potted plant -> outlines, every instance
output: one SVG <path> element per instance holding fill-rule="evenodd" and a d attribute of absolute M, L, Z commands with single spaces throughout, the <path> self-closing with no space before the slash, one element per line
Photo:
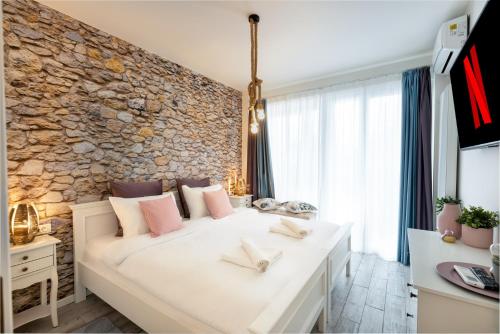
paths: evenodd
<path fill-rule="evenodd" d="M 487 249 L 493 242 L 493 228 L 499 225 L 499 216 L 496 212 L 484 210 L 483 208 L 471 206 L 469 208 L 465 208 L 457 221 L 462 225 L 462 241 L 469 246 Z"/>
<path fill-rule="evenodd" d="M 457 239 L 461 238 L 462 231 L 462 227 L 457 221 L 460 215 L 461 207 L 461 201 L 457 199 L 450 196 L 443 197 L 437 198 L 436 203 L 437 225 L 438 230 L 442 235 L 447 230 L 452 231 L 454 235 Z"/>

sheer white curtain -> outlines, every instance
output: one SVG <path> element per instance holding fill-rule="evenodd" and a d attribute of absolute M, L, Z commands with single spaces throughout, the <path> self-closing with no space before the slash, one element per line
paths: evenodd
<path fill-rule="evenodd" d="M 269 99 L 267 106 L 270 135 L 270 147 L 273 169 L 277 200 L 303 200 L 319 206 L 321 219 L 340 224 L 354 222 L 352 246 L 354 250 L 371 253 L 376 253 L 385 259 L 396 260 L 398 223 L 401 132 L 401 82 L 399 76 L 376 81 L 363 82 L 347 87 L 333 87 L 298 95 Z"/>
<path fill-rule="evenodd" d="M 320 138 L 318 134 L 318 126 L 320 119 L 320 95 L 312 93 L 300 95 L 295 95 L 291 98 L 286 97 L 273 100 L 272 104 L 265 108 L 272 114 L 269 126 L 269 138 L 273 171 L 280 171 L 275 175 L 273 174 L 275 186 L 275 195 L 277 199 L 288 200 L 306 198 L 311 204 L 318 205 L 319 170 L 318 165 L 320 153 Z"/>

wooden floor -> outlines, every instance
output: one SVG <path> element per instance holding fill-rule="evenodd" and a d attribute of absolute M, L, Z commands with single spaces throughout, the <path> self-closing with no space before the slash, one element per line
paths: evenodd
<path fill-rule="evenodd" d="M 367 255 L 356 253 L 352 255 L 351 266 L 351 276 L 346 278 L 345 273 L 339 278 L 338 283 L 332 294 L 332 310 L 327 331 L 339 333 L 355 333 L 359 332 L 368 333 L 414 333 L 416 329 L 416 300 L 409 297 L 409 288 L 405 285 L 409 280 L 409 268 L 395 262 L 387 262 L 374 255 Z M 59 327 L 53 329 L 49 317 L 37 320 L 18 328 L 15 332 L 72 332 L 99 318 L 106 317 L 123 333 L 137 333 L 142 331 L 139 327 L 94 295 L 90 295 L 84 303 L 70 304 L 59 309 Z M 413 314 L 415 318 L 407 317 L 407 313 Z"/>
<path fill-rule="evenodd" d="M 338 333 L 416 333 L 416 315 L 417 309 L 416 299 L 409 296 L 410 290 L 415 293 L 417 292 L 406 285 L 409 280 L 409 268 L 398 263 L 385 261 L 373 255 L 354 254 L 351 261 L 351 277 L 341 276 L 332 296 L 332 306 L 331 315 L 327 331 Z M 413 318 L 406 315 L 411 314 Z"/>

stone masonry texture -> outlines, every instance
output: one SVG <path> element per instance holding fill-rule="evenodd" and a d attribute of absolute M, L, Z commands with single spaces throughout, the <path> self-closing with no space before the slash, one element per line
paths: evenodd
<path fill-rule="evenodd" d="M 176 177 L 210 177 L 213 182 L 222 182 L 231 171 L 241 172 L 241 92 L 226 86 L 31 0 L 25 1 L 4 1 L 3 15 L 8 147 L 9 193 L 11 204 L 26 201 L 35 202 L 42 219 L 50 221 L 56 237 L 62 240 L 57 249 L 59 280 L 59 298 L 73 294 L 73 256 L 71 204 L 103 200 L 109 195 L 109 180 L 134 181 L 163 179 L 165 191 L 174 187 Z M 39 285 L 14 292 L 14 311 L 18 312 L 39 303 Z"/>

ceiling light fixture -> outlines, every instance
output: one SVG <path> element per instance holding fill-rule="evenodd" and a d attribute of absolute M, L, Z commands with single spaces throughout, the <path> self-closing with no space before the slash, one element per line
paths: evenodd
<path fill-rule="evenodd" d="M 260 19 L 257 14 L 251 14 L 249 17 L 251 40 L 251 81 L 248 86 L 249 102 L 250 126 L 250 130 L 252 134 L 258 133 L 259 127 L 258 120 L 261 121 L 265 118 L 264 108 L 261 95 L 261 88 L 262 80 L 257 77 L 257 29 Z"/>

